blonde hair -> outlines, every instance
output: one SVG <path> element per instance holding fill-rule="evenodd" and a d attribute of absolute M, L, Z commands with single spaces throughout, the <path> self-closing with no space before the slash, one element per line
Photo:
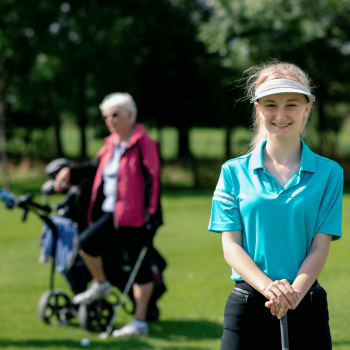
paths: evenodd
<path fill-rule="evenodd" d="M 117 92 L 119 93 L 112 93 L 106 96 L 105 97 L 102 102 L 99 106 L 101 112 L 102 112 L 108 108 L 118 106 L 120 106 L 124 108 L 132 113 L 131 122 L 132 123 L 134 123 L 136 119 L 137 114 L 137 110 L 136 105 L 131 95 L 127 93 L 123 93 Z"/>
<path fill-rule="evenodd" d="M 311 91 L 310 85 L 311 83 L 309 77 L 304 71 L 294 64 L 276 60 L 272 60 L 263 64 L 252 66 L 243 73 L 248 76 L 242 79 L 245 81 L 246 89 L 246 93 L 245 100 L 249 100 L 255 96 L 256 89 L 263 83 L 270 80 L 279 79 L 287 79 L 295 81 L 304 85 Z M 250 151 L 254 150 L 262 141 L 266 140 L 267 136 L 266 130 L 262 124 L 262 121 L 258 114 L 256 108 L 253 113 L 253 122 L 252 124 L 253 138 L 249 146 Z M 304 137 L 306 133 L 305 127 L 308 120 L 306 120 L 301 130 L 300 137 Z"/>

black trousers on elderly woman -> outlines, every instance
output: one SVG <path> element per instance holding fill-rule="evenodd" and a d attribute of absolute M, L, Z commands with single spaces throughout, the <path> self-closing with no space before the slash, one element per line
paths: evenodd
<path fill-rule="evenodd" d="M 120 227 L 116 229 L 113 222 L 113 213 L 104 213 L 94 224 L 85 229 L 80 236 L 80 248 L 89 255 L 94 256 L 115 256 L 122 262 L 127 260 L 131 267 L 133 267 L 138 257 L 141 250 L 148 240 L 153 238 L 155 232 L 147 230 L 145 226 L 139 227 Z M 140 284 L 144 284 L 153 280 L 153 276 L 151 272 L 151 267 L 153 246 L 152 240 L 134 282 Z M 113 266 L 103 266 L 108 270 L 113 270 Z M 113 259 L 109 259 L 113 263 Z"/>

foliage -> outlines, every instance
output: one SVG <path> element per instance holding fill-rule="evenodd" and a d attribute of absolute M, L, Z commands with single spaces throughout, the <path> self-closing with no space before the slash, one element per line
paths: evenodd
<path fill-rule="evenodd" d="M 172 126 L 179 129 L 179 154 L 189 153 L 189 129 L 194 126 L 225 127 L 227 141 L 231 128 L 249 125 L 250 105 L 236 102 L 243 92 L 231 87 L 230 83 L 241 77 L 244 70 L 253 64 L 272 58 L 294 62 L 308 71 L 313 79 L 317 101 L 315 111 L 318 123 L 313 123 L 319 134 L 319 147 L 321 152 L 335 149 L 329 141 L 323 145 L 321 140 L 332 139 L 325 134 L 338 134 L 348 114 L 350 87 L 347 77 L 350 72 L 348 60 L 350 53 L 350 7 L 346 0 L 241 0 L 145 0 L 113 2 L 109 0 L 68 2 L 41 0 L 37 1 L 5 0 L 0 2 L 0 102 L 4 104 L 8 139 L 21 136 L 21 129 L 26 128 L 28 135 L 22 139 L 27 148 L 35 130 L 53 129 L 50 154 L 63 155 L 61 130 L 63 122 L 72 121 L 80 126 L 80 157 L 87 157 L 86 127 L 91 124 L 98 136 L 104 136 L 107 132 L 100 120 L 98 106 L 105 95 L 117 91 L 128 91 L 135 97 L 140 121 L 157 128 Z M 226 141 L 226 155 L 229 156 L 230 145 Z"/>
<path fill-rule="evenodd" d="M 63 151 L 60 138 L 61 121 L 70 118 L 75 120 L 81 129 L 81 156 L 86 158 L 86 140 L 85 129 L 88 124 L 94 125 L 95 130 L 103 134 L 106 130 L 100 120 L 98 106 L 105 95 L 117 91 L 128 91 L 135 98 L 139 111 L 139 120 L 158 127 L 173 126 L 187 129 L 194 125 L 220 126 L 220 118 L 214 118 L 227 103 L 221 81 L 224 75 L 217 55 L 206 53 L 204 45 L 195 40 L 196 31 L 195 18 L 204 17 L 207 11 L 194 1 L 162 1 L 140 0 L 132 3 L 124 2 L 115 3 L 108 0 L 67 2 L 42 0 L 24 3 L 19 0 L 2 2 L 0 25 L 0 48 L 17 58 L 12 60 L 13 72 L 6 99 L 9 107 L 8 138 L 12 137 L 17 127 L 23 127 L 20 121 L 24 115 L 32 115 L 27 128 L 54 126 L 57 155 L 62 155 Z M 15 30 L 21 50 L 16 50 L 18 43 L 10 38 Z"/>
<path fill-rule="evenodd" d="M 212 15 L 209 21 L 201 25 L 198 37 L 207 44 L 209 52 L 221 54 L 221 64 L 225 67 L 242 71 L 253 64 L 264 62 L 270 58 L 274 58 L 295 63 L 307 71 L 313 80 L 317 99 L 316 106 L 318 119 L 317 130 L 322 135 L 330 131 L 338 133 L 345 119 L 350 115 L 346 113 L 340 114 L 336 112 L 341 107 L 334 107 L 340 103 L 349 103 L 349 82 L 347 78 L 350 72 L 349 58 L 350 52 L 350 7 L 348 1 L 324 0 L 320 1 L 308 0 L 261 0 L 257 2 L 249 0 L 240 1 L 214 0 L 211 7 Z M 325 153 L 327 146 L 320 149 Z"/>

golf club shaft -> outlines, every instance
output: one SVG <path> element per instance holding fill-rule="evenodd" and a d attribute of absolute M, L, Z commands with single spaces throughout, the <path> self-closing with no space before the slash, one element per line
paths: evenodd
<path fill-rule="evenodd" d="M 142 262 L 147 252 L 149 244 L 149 241 L 142 249 L 136 262 L 132 271 L 125 287 L 117 305 L 116 304 L 115 310 L 111 319 L 104 333 L 108 336 L 109 336 L 113 328 L 116 319 L 124 303 L 127 296 L 136 276 Z"/>
<path fill-rule="evenodd" d="M 289 350 L 288 330 L 287 315 L 288 314 L 285 314 L 281 319 L 280 321 L 281 335 L 282 349 L 285 350 Z"/>

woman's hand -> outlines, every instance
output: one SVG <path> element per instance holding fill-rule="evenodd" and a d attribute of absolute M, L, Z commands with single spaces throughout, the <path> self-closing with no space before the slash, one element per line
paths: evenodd
<path fill-rule="evenodd" d="M 271 314 L 279 319 L 280 319 L 286 314 L 289 309 L 283 305 L 276 304 L 276 305 L 271 301 L 269 301 L 265 303 L 266 308 L 267 307 L 270 308 Z M 270 306 L 267 306 L 268 305 Z"/>
<path fill-rule="evenodd" d="M 67 186 L 70 180 L 70 169 L 67 167 L 63 167 L 56 176 L 55 179 L 54 188 L 55 192 L 62 192 Z"/>
<path fill-rule="evenodd" d="M 266 307 L 270 308 L 272 315 L 276 316 L 280 319 L 287 313 L 288 309 L 295 309 L 298 304 L 299 294 L 290 284 L 286 279 L 278 280 L 270 284 L 265 290 L 264 295 L 269 301 L 265 303 Z"/>

